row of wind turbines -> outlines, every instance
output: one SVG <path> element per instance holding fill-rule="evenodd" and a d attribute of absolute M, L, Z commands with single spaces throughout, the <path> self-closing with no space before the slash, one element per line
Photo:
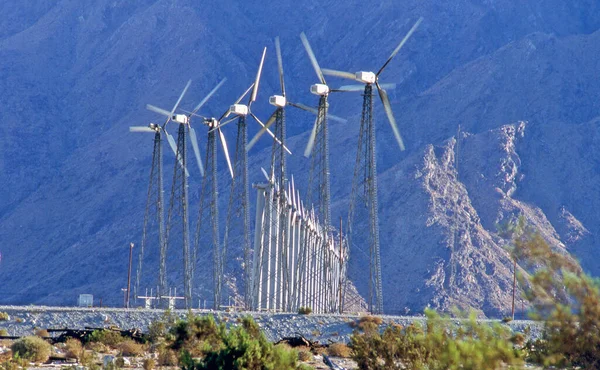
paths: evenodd
<path fill-rule="evenodd" d="M 330 69 L 321 69 L 314 52 L 305 34 L 301 33 L 300 38 L 318 78 L 318 82 L 310 86 L 310 92 L 319 97 L 317 108 L 289 101 L 286 95 L 280 39 L 275 37 L 275 44 L 281 93 L 270 97 L 268 102 L 276 108 L 264 124 L 252 111 L 252 105 L 257 98 L 267 47 L 264 48 L 255 79 L 234 103 L 219 118 L 203 116 L 200 111 L 227 80 L 222 80 L 190 111 L 179 109 L 180 104 L 192 82 L 188 82 L 170 111 L 150 104 L 146 108 L 166 118 L 162 124 L 151 123 L 147 126 L 130 126 L 130 132 L 154 133 L 154 145 L 142 239 L 136 275 L 136 295 L 140 290 L 145 250 L 150 243 L 148 236 L 150 228 L 158 229 L 158 248 L 160 253 L 157 297 L 164 298 L 169 290 L 167 275 L 167 253 L 171 238 L 180 238 L 183 254 L 183 278 L 186 307 L 191 308 L 194 278 L 201 253 L 212 257 L 212 291 L 214 309 L 220 309 L 222 289 L 228 250 L 235 235 L 240 235 L 243 253 L 244 303 L 249 308 L 252 292 L 250 267 L 251 261 L 248 167 L 247 153 L 266 132 L 273 140 L 269 181 L 277 182 L 282 189 L 286 188 L 286 155 L 293 154 L 286 146 L 285 107 L 291 106 L 317 115 L 303 156 L 311 157 L 307 205 L 313 203 L 318 220 L 332 231 L 330 181 L 328 119 L 345 122 L 345 119 L 328 114 L 328 99 L 331 92 L 364 92 L 357 153 L 348 220 L 350 239 L 352 235 L 353 219 L 361 207 L 369 214 L 369 311 L 376 313 L 383 312 L 377 204 L 377 191 L 375 151 L 375 130 L 373 118 L 373 84 L 377 90 L 389 123 L 400 150 L 404 150 L 405 146 L 396 123 L 386 89 L 394 89 L 396 84 L 381 84 L 378 78 L 420 25 L 420 17 L 377 72 L 361 71 L 353 73 Z M 195 160 L 202 179 L 200 190 L 200 206 L 193 241 L 190 240 L 188 198 L 188 140 L 191 145 Z M 231 183 L 223 245 L 220 241 L 218 206 L 217 159 L 218 140 L 231 177 Z M 176 157 L 166 222 L 164 218 L 162 147 L 163 135 Z M 232 161 L 222 127 L 237 122 L 235 154 Z M 359 83 L 331 89 L 325 79 L 325 75 L 349 79 Z M 196 131 L 198 124 L 207 127 L 205 156 L 203 161 Z M 262 128 L 248 143 L 247 136 L 247 119 L 248 115 Z M 207 246 L 201 243 L 201 237 L 211 235 Z M 172 134 L 176 129 L 177 137 Z"/>

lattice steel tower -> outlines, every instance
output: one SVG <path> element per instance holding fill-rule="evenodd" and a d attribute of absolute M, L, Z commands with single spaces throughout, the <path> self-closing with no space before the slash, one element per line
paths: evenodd
<path fill-rule="evenodd" d="M 376 86 L 391 128 L 401 150 L 405 148 L 393 114 L 387 93 L 384 89 L 385 85 L 379 83 L 379 76 L 404 45 L 422 21 L 421 17 L 398 45 L 377 73 L 361 71 L 352 73 L 328 69 L 324 69 L 322 73 L 355 80 L 365 85 L 353 85 L 340 87 L 339 91 L 358 91 L 363 90 L 363 102 L 357 154 L 349 211 L 349 239 L 352 240 L 355 215 L 358 207 L 362 206 L 367 213 L 369 232 L 368 240 L 369 248 L 369 295 L 368 300 L 369 310 L 374 313 L 383 313 L 383 301 L 379 233 L 379 226 L 377 196 L 378 196 L 376 162 L 376 149 L 375 128 L 373 120 L 373 84 Z"/>

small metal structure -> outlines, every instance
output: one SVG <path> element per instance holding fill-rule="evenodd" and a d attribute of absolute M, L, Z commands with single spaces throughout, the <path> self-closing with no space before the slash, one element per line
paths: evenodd
<path fill-rule="evenodd" d="M 80 294 L 78 298 L 78 306 L 81 307 L 93 307 L 93 295 L 91 294 Z"/>

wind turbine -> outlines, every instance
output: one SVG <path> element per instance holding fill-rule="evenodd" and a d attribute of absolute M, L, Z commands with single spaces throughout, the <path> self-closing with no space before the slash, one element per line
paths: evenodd
<path fill-rule="evenodd" d="M 150 225 L 153 225 L 152 218 L 156 217 L 155 222 L 158 229 L 158 247 L 160 252 L 166 248 L 164 217 L 164 203 L 163 184 L 162 161 L 162 137 L 161 139 L 162 131 L 161 126 L 151 122 L 148 126 L 136 126 L 130 127 L 130 132 L 154 133 L 154 140 L 152 158 L 152 162 L 149 179 L 146 207 L 144 215 L 144 219 L 141 244 L 138 260 L 138 265 L 136 273 L 135 291 L 134 296 L 137 297 L 139 291 L 143 266 L 144 252 L 148 241 L 147 234 Z M 151 208 L 155 209 L 151 216 Z"/>
<path fill-rule="evenodd" d="M 175 114 L 180 103 L 191 84 L 191 79 L 186 85 L 178 100 L 170 112 L 158 107 L 148 104 L 147 109 L 167 117 L 162 129 L 166 134 L 169 144 L 177 159 L 174 169 L 171 195 L 169 205 L 166 230 L 166 239 L 169 240 L 173 223 L 173 217 L 178 215 L 181 219 L 183 252 L 183 265 L 184 287 L 186 302 L 186 306 L 189 308 L 191 304 L 191 279 L 190 256 L 188 206 L 188 191 L 187 178 L 189 175 L 186 165 L 187 158 L 186 153 L 186 130 L 190 134 L 192 145 L 201 174 L 205 173 L 199 155 L 195 131 L 190 124 L 189 116 L 182 114 Z M 159 271 L 159 298 L 166 294 L 167 283 L 166 278 L 166 246 L 161 252 L 161 263 Z M 170 121 L 178 124 L 178 135 L 176 144 L 172 136 L 167 132 L 167 125 Z"/>
<path fill-rule="evenodd" d="M 324 74 L 350 79 L 363 83 L 364 87 L 360 85 L 341 86 L 340 90 L 351 91 L 358 91 L 363 90 L 363 102 L 357 154 L 349 211 L 349 227 L 348 238 L 352 237 L 352 228 L 358 194 L 365 194 L 363 207 L 368 211 L 369 227 L 369 256 L 370 260 L 369 293 L 369 310 L 374 313 L 383 313 L 383 297 L 382 293 L 378 209 L 377 199 L 378 191 L 377 184 L 375 128 L 373 120 L 373 84 L 375 85 L 382 103 L 390 125 L 400 150 L 406 150 L 395 120 L 387 93 L 379 82 L 379 78 L 381 74 L 416 30 L 424 18 L 419 18 L 403 39 L 393 51 L 391 55 L 376 73 L 363 71 L 352 73 L 328 69 L 323 69 Z"/>
<path fill-rule="evenodd" d="M 312 157 L 309 178 L 309 186 L 307 194 L 309 202 L 313 202 L 313 188 L 315 184 L 318 191 L 318 197 L 317 212 L 326 228 L 331 226 L 331 210 L 330 201 L 331 197 L 330 186 L 329 149 L 327 113 L 328 111 L 328 96 L 331 91 L 325 80 L 323 73 L 319 65 L 315 55 L 305 34 L 301 32 L 300 37 L 306 51 L 319 80 L 318 83 L 311 85 L 310 90 L 311 93 L 319 96 L 318 113 L 312 129 L 310 137 L 304 153 L 306 157 L 310 156 L 314 146 L 316 145 L 316 152 Z"/>

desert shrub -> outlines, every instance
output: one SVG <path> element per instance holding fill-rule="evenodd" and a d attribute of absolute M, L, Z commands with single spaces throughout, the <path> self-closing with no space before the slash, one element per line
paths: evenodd
<path fill-rule="evenodd" d="M 80 359 L 83 353 L 83 347 L 80 341 L 76 339 L 73 338 L 69 339 L 65 342 L 65 353 L 67 358 L 73 358 Z"/>
<path fill-rule="evenodd" d="M 298 314 L 307 315 L 312 313 L 312 308 L 307 306 L 308 307 L 299 307 L 298 312 Z"/>
<path fill-rule="evenodd" d="M 0 312 L 0 321 L 8 321 L 10 318 L 9 314 L 6 312 Z"/>
<path fill-rule="evenodd" d="M 110 330 L 95 330 L 89 337 L 89 342 L 98 342 L 111 347 L 116 347 L 126 339 L 121 336 L 118 332 Z"/>
<path fill-rule="evenodd" d="M 312 353 L 307 349 L 303 350 L 299 350 L 298 353 L 298 359 L 301 361 L 307 362 L 308 361 L 312 361 L 314 357 Z"/>
<path fill-rule="evenodd" d="M 152 370 L 154 369 L 156 365 L 155 360 L 151 358 L 146 358 L 148 359 L 144 359 L 143 364 L 143 369 L 146 370 Z"/>
<path fill-rule="evenodd" d="M 327 349 L 327 353 L 331 356 L 347 358 L 351 357 L 351 350 L 346 344 L 342 343 L 332 343 Z"/>
<path fill-rule="evenodd" d="M 30 360 L 34 362 L 43 362 L 47 361 L 51 353 L 51 345 L 44 340 L 38 337 L 34 336 L 29 336 L 20 339 L 14 342 L 11 348 L 13 355 L 17 355 L 21 358 Z"/>
<path fill-rule="evenodd" d="M 498 369 L 522 363 L 520 352 L 514 349 L 510 340 L 510 330 L 498 324 L 489 325 L 484 323 L 477 323 L 474 313 L 460 325 L 446 317 L 441 317 L 433 311 L 426 310 L 427 321 L 424 328 L 416 324 L 405 327 L 394 325 L 387 326 L 381 334 L 375 321 L 366 320 L 363 331 L 355 330 L 351 338 L 352 358 L 358 363 L 359 368 L 380 370 L 387 369 L 399 369 L 403 368 L 436 370 L 449 369 Z"/>
<path fill-rule="evenodd" d="M 9 335 L 7 329 L 1 328 L 0 331 L 0 336 L 7 336 Z"/>
<path fill-rule="evenodd" d="M 159 366 L 177 366 L 179 362 L 178 359 L 177 353 L 173 350 L 165 346 L 161 346 L 158 350 L 158 354 L 157 361 Z"/>
<path fill-rule="evenodd" d="M 50 336 L 49 332 L 45 329 L 40 329 L 35 332 L 35 335 L 42 338 L 46 338 Z"/>
<path fill-rule="evenodd" d="M 115 359 L 115 366 L 118 368 L 123 368 L 125 366 L 125 362 L 124 358 L 120 355 Z"/>
<path fill-rule="evenodd" d="M 130 339 L 127 339 L 118 345 L 118 348 L 122 356 L 139 356 L 143 354 L 144 352 L 144 346 Z"/>
<path fill-rule="evenodd" d="M 171 348 L 175 350 L 179 348 L 181 352 L 180 361 L 183 368 L 191 370 L 212 369 L 246 369 L 250 370 L 259 369 L 296 369 L 297 355 L 296 351 L 288 349 L 282 346 L 275 346 L 267 340 L 256 323 L 249 317 L 244 318 L 240 326 L 227 329 L 224 323 L 217 325 L 211 315 L 203 317 L 188 317 L 188 322 L 179 322 L 173 329 L 175 337 Z M 193 359 L 190 349 L 195 349 L 200 355 Z"/>
<path fill-rule="evenodd" d="M 527 344 L 528 359 L 539 362 L 545 366 L 578 367 L 587 369 L 600 368 L 600 287 L 600 283 L 583 272 L 579 264 L 566 253 L 553 250 L 539 233 L 525 229 L 513 238 L 514 248 L 513 255 L 520 265 L 530 271 L 531 275 L 519 274 L 520 285 L 524 287 L 526 298 L 534 305 L 534 319 L 544 320 L 544 337 L 536 343 L 532 342 Z"/>
<path fill-rule="evenodd" d="M 15 322 L 19 323 L 23 323 L 24 321 L 24 319 L 19 317 L 16 317 L 15 320 Z"/>
<path fill-rule="evenodd" d="M 381 318 L 382 317 L 366 315 L 368 316 L 364 316 L 360 317 L 356 325 L 359 329 L 364 330 L 372 326 L 379 326 L 383 323 L 383 319 Z"/>
<path fill-rule="evenodd" d="M 104 353 L 108 352 L 109 348 L 104 344 L 99 342 L 89 342 L 85 344 L 85 348 L 94 352 L 100 353 Z"/>

